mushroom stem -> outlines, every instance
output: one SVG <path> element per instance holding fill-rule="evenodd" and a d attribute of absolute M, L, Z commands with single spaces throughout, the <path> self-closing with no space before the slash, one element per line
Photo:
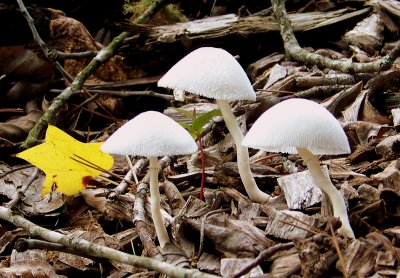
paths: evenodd
<path fill-rule="evenodd" d="M 158 182 L 158 173 L 160 169 L 157 157 L 150 156 L 149 159 L 150 181 L 150 190 L 151 208 L 151 212 L 155 228 L 159 243 L 162 249 L 169 242 L 170 242 L 168 234 L 166 229 L 163 223 L 163 219 L 161 214 L 160 199 L 159 187 Z"/>
<path fill-rule="evenodd" d="M 325 175 L 322 169 L 316 156 L 306 148 L 297 147 L 297 151 L 307 166 L 315 184 L 323 191 L 327 194 L 332 204 L 334 216 L 339 218 L 342 222 L 342 226 L 337 230 L 342 234 L 350 238 L 355 238 L 354 233 L 350 225 L 348 217 L 345 203 L 343 197 L 339 191 L 335 187 L 332 183 L 330 179 Z"/>
<path fill-rule="evenodd" d="M 242 132 L 231 109 L 229 102 L 225 100 L 221 100 L 217 99 L 216 101 L 218 105 L 227 127 L 229 131 L 233 138 L 236 145 L 237 157 L 237 164 L 240 176 L 246 191 L 250 199 L 251 200 L 258 203 L 263 203 L 267 201 L 271 196 L 265 193 L 259 189 L 252 175 L 250 168 L 249 159 L 248 148 L 241 145 L 244 136 Z"/>

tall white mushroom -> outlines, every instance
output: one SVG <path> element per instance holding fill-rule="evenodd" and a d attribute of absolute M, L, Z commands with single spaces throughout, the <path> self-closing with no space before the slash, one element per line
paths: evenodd
<path fill-rule="evenodd" d="M 346 136 L 340 124 L 332 114 L 321 105 L 309 100 L 301 99 L 290 99 L 277 104 L 265 112 L 258 118 L 249 131 L 242 142 L 244 146 L 261 149 L 273 152 L 281 152 L 293 154 L 298 153 L 305 162 L 316 185 L 320 187 L 328 196 L 332 204 L 334 216 L 340 218 L 342 225 L 339 232 L 350 238 L 354 238 L 354 234 L 349 222 L 345 203 L 342 195 L 335 187 L 332 183 L 329 177 L 324 174 L 315 155 L 336 155 L 350 153 L 350 147 Z"/>
<path fill-rule="evenodd" d="M 165 227 L 163 223 L 160 207 L 160 196 L 158 182 L 158 173 L 160 169 L 158 163 L 157 156 L 165 156 L 189 154 L 198 150 L 197 145 L 190 134 L 180 125 L 170 118 L 159 112 L 152 111 L 148 111 L 140 114 L 123 125 L 113 134 L 108 138 L 102 146 L 102 150 L 111 154 L 144 156 L 149 158 L 150 182 L 151 212 L 157 236 L 161 247 L 164 248 L 165 244 L 169 242 L 169 238 Z"/>
<path fill-rule="evenodd" d="M 256 95 L 246 74 L 243 69 L 233 56 L 223 49 L 210 47 L 202 47 L 190 53 L 173 66 L 158 82 L 158 86 L 174 89 L 179 92 L 184 91 L 206 97 L 215 99 L 220 109 L 226 125 L 235 142 L 237 153 L 237 163 L 240 176 L 249 197 L 252 201 L 264 203 L 271 197 L 259 189 L 253 177 L 250 169 L 248 148 L 241 145 L 243 134 L 231 110 L 229 101 L 238 100 L 256 100 Z"/>

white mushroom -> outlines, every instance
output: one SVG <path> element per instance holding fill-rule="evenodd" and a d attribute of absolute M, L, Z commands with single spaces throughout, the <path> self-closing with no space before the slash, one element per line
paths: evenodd
<path fill-rule="evenodd" d="M 172 119 L 159 112 L 152 111 L 148 111 L 140 114 L 123 125 L 113 134 L 108 138 L 102 146 L 102 150 L 112 154 L 145 156 L 149 158 L 150 181 L 151 212 L 157 236 L 161 247 L 164 248 L 165 244 L 169 242 L 169 238 L 165 227 L 163 223 L 160 207 L 160 196 L 158 182 L 158 176 L 159 168 L 157 156 L 161 156 L 180 155 L 192 153 L 198 150 L 197 144 L 186 130 Z"/>
<path fill-rule="evenodd" d="M 210 98 L 216 99 L 227 127 L 235 142 L 237 150 L 237 163 L 240 176 L 249 197 L 252 201 L 263 203 L 267 201 L 271 196 L 260 190 L 257 186 L 250 170 L 249 157 L 247 148 L 241 145 L 243 134 L 231 110 L 231 107 L 228 101 L 237 100 L 256 100 L 256 95 L 246 74 L 243 69 L 233 56 L 223 49 L 210 47 L 202 47 L 190 53 L 173 66 L 158 82 L 158 86 L 165 87 L 180 91 L 184 91 Z"/>
<path fill-rule="evenodd" d="M 332 183 L 329 177 L 325 176 L 315 155 L 334 155 L 350 153 L 350 147 L 346 136 L 340 124 L 331 113 L 322 106 L 312 101 L 301 99 L 290 99 L 277 104 L 262 114 L 255 122 L 242 142 L 244 146 L 261 149 L 273 152 L 281 152 L 293 154 L 298 153 L 302 158 L 307 166 L 316 185 L 320 187 L 328 196 L 332 204 L 334 216 L 340 218 L 342 225 L 339 232 L 350 238 L 354 238 L 354 234 L 349 222 L 345 203 L 342 195 L 335 187 Z"/>

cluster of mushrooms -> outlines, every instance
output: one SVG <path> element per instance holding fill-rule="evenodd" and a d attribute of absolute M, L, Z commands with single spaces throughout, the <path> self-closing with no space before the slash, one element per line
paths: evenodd
<path fill-rule="evenodd" d="M 223 49 L 210 47 L 202 47 L 190 53 L 173 66 L 158 82 L 158 86 L 173 89 L 175 93 L 187 92 L 216 100 L 226 125 L 234 140 L 236 146 L 238 170 L 242 181 L 250 200 L 260 203 L 266 203 L 272 197 L 259 189 L 250 170 L 248 147 L 266 150 L 272 152 L 282 152 L 292 154 L 299 154 L 307 166 L 315 184 L 321 188 L 328 196 L 332 204 L 334 216 L 340 219 L 343 225 L 337 231 L 348 238 L 354 238 L 354 234 L 348 219 L 346 206 L 342 196 L 322 170 L 316 155 L 334 155 L 350 153 L 350 147 L 346 136 L 340 124 L 332 114 L 321 105 L 305 99 L 290 99 L 281 102 L 266 111 L 258 118 L 245 136 L 243 134 L 232 112 L 229 101 L 240 100 L 256 100 L 256 94 L 244 70 L 232 55 Z M 102 150 L 111 154 L 144 156 L 149 158 L 150 180 L 151 212 L 159 243 L 162 249 L 170 240 L 161 216 L 158 180 L 159 165 L 157 157 L 162 156 L 181 155 L 193 153 L 198 150 L 197 144 L 192 137 L 183 127 L 167 116 L 159 112 L 149 111 L 140 114 L 126 123 L 107 139 L 102 146 Z"/>

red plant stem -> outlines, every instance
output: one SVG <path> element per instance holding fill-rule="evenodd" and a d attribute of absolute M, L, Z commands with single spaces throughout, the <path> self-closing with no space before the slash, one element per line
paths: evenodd
<path fill-rule="evenodd" d="M 205 173 L 205 161 L 203 148 L 202 141 L 201 133 L 199 133 L 198 136 L 199 147 L 201 155 L 201 172 L 202 170 L 201 177 L 200 194 L 200 200 L 203 200 L 204 192 Z"/>

